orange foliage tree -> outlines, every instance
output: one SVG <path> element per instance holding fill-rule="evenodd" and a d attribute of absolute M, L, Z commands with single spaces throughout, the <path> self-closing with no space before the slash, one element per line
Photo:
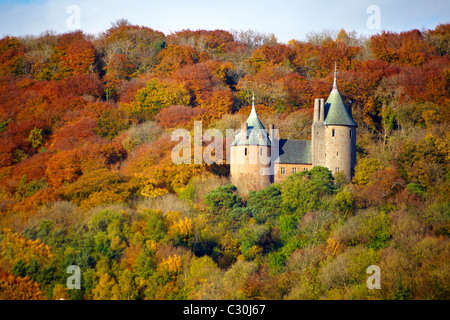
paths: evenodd
<path fill-rule="evenodd" d="M 24 277 L 24 278 L 16 276 L 13 274 L 5 271 L 0 274 L 0 300 L 47 300 L 44 294 L 41 290 L 39 283 L 34 281 L 28 276 Z"/>
<path fill-rule="evenodd" d="M 8 36 L 0 40 L 0 75 L 11 74 L 19 75 L 22 73 L 23 63 L 24 47 L 17 38 Z"/>
<path fill-rule="evenodd" d="M 69 75 L 84 74 L 93 71 L 92 66 L 95 61 L 95 50 L 92 42 L 86 40 L 86 36 L 80 31 L 74 31 L 76 32 L 67 33 L 60 36 L 57 44 L 54 48 L 54 52 L 51 59 L 53 63 L 57 66 L 57 72 L 52 76 L 56 79 L 60 79 Z"/>
<path fill-rule="evenodd" d="M 436 54 L 435 48 L 427 41 L 425 39 L 419 30 L 410 30 L 412 31 L 402 32 L 400 34 L 384 31 L 380 34 L 377 34 L 371 37 L 369 44 L 376 57 L 389 63 L 397 63 L 405 65 L 420 66 L 427 62 L 430 57 Z"/>
<path fill-rule="evenodd" d="M 156 66 L 156 70 L 160 75 L 169 74 L 174 72 L 184 66 L 189 65 L 196 64 L 199 60 L 199 56 L 196 50 L 189 46 L 169 45 L 166 49 L 160 52 L 157 57 L 159 62 Z"/>

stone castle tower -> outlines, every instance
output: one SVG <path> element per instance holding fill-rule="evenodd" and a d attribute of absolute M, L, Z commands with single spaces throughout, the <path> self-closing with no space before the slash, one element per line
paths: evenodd
<path fill-rule="evenodd" d="M 322 99 L 315 99 L 312 129 L 312 139 L 308 141 L 280 139 L 274 133 L 273 125 L 268 134 L 256 113 L 253 96 L 252 110 L 246 122 L 242 124 L 240 132 L 236 135 L 230 149 L 230 169 L 231 181 L 243 194 L 251 190 L 258 190 L 271 184 L 280 182 L 291 174 L 317 166 L 327 167 L 333 174 L 343 173 L 347 180 L 352 180 L 354 173 L 354 168 L 356 164 L 356 130 L 357 126 L 352 117 L 351 106 L 347 108 L 337 88 L 337 73 L 335 65 L 334 83 L 330 94 L 326 102 Z"/>
<path fill-rule="evenodd" d="M 346 107 L 337 87 L 336 66 L 333 87 L 331 92 L 325 104 L 323 99 L 315 99 L 314 110 L 314 116 L 312 128 L 311 158 L 312 166 L 323 166 L 328 168 L 334 174 L 340 172 L 344 174 L 347 180 L 351 180 L 354 174 L 354 168 L 356 164 L 356 129 L 357 125 L 354 121 L 351 114 L 351 109 Z"/>
<path fill-rule="evenodd" d="M 241 130 L 235 137 L 234 141 L 231 145 L 230 152 L 230 168 L 231 182 L 241 190 L 255 190 L 263 188 L 273 183 L 273 176 L 270 172 L 271 152 L 271 147 L 272 143 L 264 127 L 256 113 L 253 95 L 252 102 L 252 110 L 246 122 L 241 125 Z"/>

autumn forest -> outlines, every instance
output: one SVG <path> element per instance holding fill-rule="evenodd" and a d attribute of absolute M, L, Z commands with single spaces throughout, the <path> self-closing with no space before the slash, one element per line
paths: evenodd
<path fill-rule="evenodd" d="M 414 30 L 398 33 L 384 31 L 370 37 L 344 30 L 309 33 L 305 40 L 280 43 L 274 35 L 255 31 L 185 30 L 167 34 L 120 19 L 97 37 L 78 31 L 60 34 L 49 31 L 38 36 L 6 37 L 0 40 L 0 299 L 276 299 L 450 299 L 450 134 L 450 24 L 442 24 L 431 30 Z M 338 67 L 338 86 L 344 101 L 352 103 L 353 117 L 358 124 L 355 178 L 350 182 L 320 166 L 291 176 L 281 183 L 242 195 L 229 180 L 229 164 L 174 164 L 171 159 L 173 129 L 183 128 L 193 133 L 194 121 L 202 121 L 203 129 L 216 128 L 220 130 L 237 129 L 248 116 L 254 92 L 257 112 L 267 129 L 273 123 L 285 139 L 310 139 L 314 98 L 327 98 L 332 87 L 335 61 Z M 376 264 L 381 270 L 381 289 L 368 289 L 366 268 Z M 68 266 L 75 265 L 81 269 L 81 289 L 67 288 Z"/>

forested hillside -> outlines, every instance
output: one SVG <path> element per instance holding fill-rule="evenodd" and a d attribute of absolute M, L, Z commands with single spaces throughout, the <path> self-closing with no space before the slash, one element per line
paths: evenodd
<path fill-rule="evenodd" d="M 0 42 L 0 299 L 450 299 L 450 173 L 449 169 L 450 71 L 450 24 L 440 25 L 433 30 L 414 30 L 400 33 L 384 32 L 368 37 L 342 30 L 335 35 L 328 32 L 309 34 L 306 41 L 278 42 L 275 36 L 252 31 L 184 30 L 168 35 L 121 20 L 97 37 L 78 32 L 21 37 L 6 36 Z M 171 131 L 182 127 L 193 133 L 194 121 L 202 121 L 204 129 L 238 129 L 249 113 L 253 91 L 256 98 L 256 110 L 266 127 L 274 123 L 283 139 L 310 139 L 314 98 L 326 98 L 331 90 L 335 61 L 338 67 L 338 87 L 345 101 L 352 101 L 353 116 L 358 125 L 356 174 L 350 183 L 321 167 L 292 175 L 282 183 L 242 196 L 229 181 L 229 165 L 173 164 L 170 153 L 177 142 L 171 141 Z M 376 264 L 381 269 L 381 289 L 368 290 L 366 268 Z M 67 289 L 68 266 L 77 265 L 81 271 L 81 289 Z"/>

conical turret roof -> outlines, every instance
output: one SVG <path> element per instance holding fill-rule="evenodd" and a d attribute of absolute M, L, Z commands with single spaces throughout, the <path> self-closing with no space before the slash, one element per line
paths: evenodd
<path fill-rule="evenodd" d="M 338 90 L 337 85 L 337 77 L 336 64 L 335 66 L 335 72 L 334 79 L 333 88 L 325 104 L 325 110 L 327 110 L 326 117 L 324 123 L 326 125 L 334 125 L 353 126 L 357 127 L 357 125 L 353 119 L 346 106 Z"/>
<path fill-rule="evenodd" d="M 237 134 L 234 141 L 231 145 L 251 145 L 270 146 L 271 144 L 268 133 L 265 129 L 256 112 L 254 104 L 254 95 L 252 100 L 252 109 L 250 114 L 246 122 L 248 127 L 247 132 L 247 138 L 243 142 L 241 138 L 242 131 Z"/>

